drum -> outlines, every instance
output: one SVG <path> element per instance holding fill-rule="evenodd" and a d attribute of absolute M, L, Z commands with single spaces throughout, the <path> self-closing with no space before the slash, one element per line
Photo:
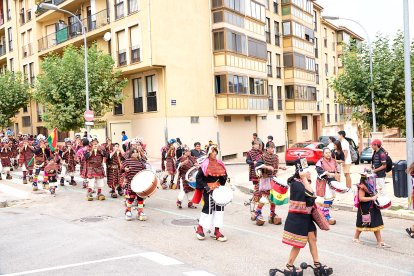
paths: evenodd
<path fill-rule="evenodd" d="M 349 191 L 349 188 L 345 186 L 347 185 L 341 183 L 337 181 L 327 181 L 327 182 L 331 189 L 339 193 L 345 193 Z"/>
<path fill-rule="evenodd" d="M 377 200 L 375 202 L 376 206 L 380 209 L 385 209 L 389 208 L 392 204 L 391 200 L 386 196 L 378 196 Z"/>
<path fill-rule="evenodd" d="M 143 170 L 135 175 L 131 181 L 131 188 L 136 194 L 142 198 L 146 198 L 152 196 L 155 192 L 159 183 L 159 180 L 154 173 L 150 170 Z"/>
<path fill-rule="evenodd" d="M 264 166 L 265 165 L 260 165 L 262 166 L 259 166 L 255 168 L 255 172 L 256 176 L 260 178 L 260 176 L 261 178 L 263 173 L 262 169 Z"/>
<path fill-rule="evenodd" d="M 185 176 L 185 180 L 188 182 L 189 186 L 193 188 L 194 190 L 196 187 L 196 178 L 198 171 L 198 167 L 194 166 L 193 165 L 187 172 Z"/>
<path fill-rule="evenodd" d="M 277 177 L 273 177 L 273 182 L 274 180 L 275 184 L 280 186 L 286 189 L 287 188 L 289 188 L 287 181 L 288 180 L 284 180 Z"/>
<path fill-rule="evenodd" d="M 216 205 L 221 206 L 225 206 L 232 202 L 233 198 L 233 192 L 230 187 L 226 186 L 219 186 L 218 188 L 214 189 L 212 196 L 212 198 Z"/>

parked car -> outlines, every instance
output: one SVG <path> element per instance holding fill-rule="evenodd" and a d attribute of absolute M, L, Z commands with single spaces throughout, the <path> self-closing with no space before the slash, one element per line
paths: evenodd
<path fill-rule="evenodd" d="M 371 163 L 372 161 L 372 159 L 373 151 L 371 147 L 367 147 L 363 149 L 360 156 L 360 163 L 366 163 L 364 162 Z"/>
<path fill-rule="evenodd" d="M 325 147 L 323 143 L 317 142 L 310 141 L 306 142 L 302 142 L 294 144 L 294 145 L 285 152 L 285 156 L 286 164 L 291 166 L 298 157 L 305 158 L 307 159 L 308 164 L 316 164 L 316 163 L 323 155 L 322 149 Z"/>
<path fill-rule="evenodd" d="M 350 146 L 352 146 L 354 148 L 357 153 L 358 157 L 356 162 L 353 163 L 357 165 L 358 165 L 360 161 L 360 157 L 358 149 L 359 147 L 357 146 L 352 138 L 346 137 L 345 139 L 349 142 Z M 326 146 L 329 144 L 329 137 L 331 136 L 320 136 L 318 141 Z M 338 137 L 336 136 L 332 136 L 336 139 L 338 139 Z"/>

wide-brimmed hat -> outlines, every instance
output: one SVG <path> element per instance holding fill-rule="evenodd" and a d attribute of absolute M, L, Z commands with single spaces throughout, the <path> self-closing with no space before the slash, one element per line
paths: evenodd
<path fill-rule="evenodd" d="M 310 171 L 310 167 L 309 166 L 306 158 L 298 158 L 300 159 L 296 159 L 294 162 L 296 172 L 308 172 Z"/>

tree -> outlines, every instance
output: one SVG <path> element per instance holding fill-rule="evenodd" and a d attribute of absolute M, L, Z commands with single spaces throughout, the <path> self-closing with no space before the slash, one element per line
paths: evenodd
<path fill-rule="evenodd" d="M 83 48 L 77 48 L 69 46 L 64 49 L 62 57 L 56 54 L 51 54 L 44 59 L 41 65 L 42 73 L 38 76 L 34 96 L 35 100 L 44 105 L 45 111 L 43 114 L 43 120 L 49 128 L 57 127 L 61 131 L 75 130 L 81 128 L 84 124 L 83 114 L 86 108 L 84 68 L 84 52 Z M 90 109 L 93 110 L 96 116 L 102 116 L 111 109 L 115 105 L 122 103 L 124 98 L 122 91 L 127 84 L 127 80 L 121 77 L 121 71 L 114 69 L 114 62 L 111 56 L 97 49 L 96 43 L 88 49 L 88 67 L 89 89 Z"/>
<path fill-rule="evenodd" d="M 368 126 L 372 127 L 371 91 L 374 90 L 374 100 L 376 111 L 377 126 L 406 128 L 404 119 L 405 109 L 403 101 L 404 97 L 404 60 L 403 56 L 404 46 L 404 38 L 402 33 L 399 31 L 394 39 L 391 43 L 389 38 L 381 35 L 377 36 L 373 44 L 373 81 L 370 80 L 369 65 L 369 52 L 365 43 L 360 48 L 352 44 L 347 46 L 342 59 L 344 70 L 338 77 L 331 82 L 331 87 L 339 93 L 338 102 L 355 108 L 354 117 L 361 120 Z"/>
<path fill-rule="evenodd" d="M 19 72 L 14 73 L 6 70 L 5 73 L 0 75 L 0 125 L 2 128 L 11 125 L 11 120 L 18 112 L 22 108 L 28 105 L 30 98 L 29 89 L 29 85 L 25 82 L 21 73 Z"/>

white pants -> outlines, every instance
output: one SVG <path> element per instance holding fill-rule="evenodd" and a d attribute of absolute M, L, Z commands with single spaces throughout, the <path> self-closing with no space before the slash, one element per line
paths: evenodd
<path fill-rule="evenodd" d="M 213 226 L 214 227 L 221 228 L 223 227 L 224 215 L 224 211 L 213 211 L 212 214 L 206 214 L 202 212 L 200 216 L 199 223 L 204 229 L 209 229 Z"/>
<path fill-rule="evenodd" d="M 386 195 L 385 190 L 385 177 L 381 178 L 376 178 L 376 187 L 377 189 L 379 194 L 382 195 Z"/>
<path fill-rule="evenodd" d="M 336 196 L 336 192 L 330 188 L 331 187 L 327 184 L 326 183 L 325 194 L 324 199 L 327 200 L 333 200 Z"/>
<path fill-rule="evenodd" d="M 10 171 L 10 167 L 2 167 L 1 172 L 4 174 L 8 174 Z"/>
<path fill-rule="evenodd" d="M 103 188 L 104 186 L 104 178 L 92 178 L 88 179 L 88 187 L 92 189 L 97 188 Z"/>

